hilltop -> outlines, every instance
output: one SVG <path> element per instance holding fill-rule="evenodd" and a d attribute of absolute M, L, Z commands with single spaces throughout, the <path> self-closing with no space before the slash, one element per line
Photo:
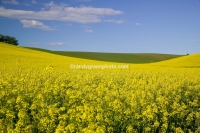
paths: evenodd
<path fill-rule="evenodd" d="M 93 60 L 110 62 L 127 63 L 140 64 L 157 62 L 171 59 L 183 56 L 183 55 L 164 54 L 150 53 L 112 53 L 94 52 L 80 52 L 62 51 L 53 51 L 39 48 L 27 47 L 26 48 L 35 50 L 40 51 L 41 51 L 53 54 L 66 56 L 71 57 L 86 59 Z"/>
<path fill-rule="evenodd" d="M 107 53 L 103 53 L 81 52 L 69 52 L 49 51 L 44 49 L 28 48 L 10 45 L 5 43 L 0 43 L 1 53 L 0 51 L 1 60 L 0 64 L 4 64 L 4 66 L 8 66 L 12 64 L 21 63 L 21 65 L 25 65 L 31 67 L 38 63 L 42 65 L 39 66 L 45 66 L 48 64 L 64 68 L 69 68 L 70 63 L 71 64 L 106 64 L 125 63 L 131 60 L 132 58 L 132 63 L 127 63 L 129 64 L 133 64 L 130 66 L 136 66 L 140 67 L 145 66 L 156 66 L 189 67 L 200 67 L 200 53 L 193 54 L 185 56 L 181 56 L 160 54 L 127 54 Z M 105 61 L 97 60 L 94 59 L 99 58 L 100 58 Z M 161 62 L 155 62 L 156 60 L 158 61 L 159 60 Z M 88 59 L 89 57 L 93 59 Z M 168 56 L 168 60 L 166 60 L 166 59 Z M 171 58 L 170 60 L 169 58 L 170 56 Z"/>
<path fill-rule="evenodd" d="M 197 53 L 181 57 L 177 58 L 164 61 L 162 61 L 154 64 L 157 64 L 155 65 L 165 66 L 180 67 L 195 67 L 200 68 L 200 52 L 198 53 Z"/>

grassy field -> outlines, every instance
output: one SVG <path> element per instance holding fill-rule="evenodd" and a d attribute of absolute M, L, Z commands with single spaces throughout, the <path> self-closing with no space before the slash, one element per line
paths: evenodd
<path fill-rule="evenodd" d="M 73 133 L 77 132 L 82 133 L 145 133 L 149 132 L 158 133 L 167 133 L 171 132 L 180 133 L 200 133 L 200 81 L 200 53 L 194 54 L 156 63 L 144 64 L 117 63 L 76 58 L 59 55 L 0 43 L 0 110 L 0 132 L 5 133 L 9 132 L 24 133 Z"/>
<path fill-rule="evenodd" d="M 175 58 L 183 56 L 184 55 L 178 55 L 166 54 L 162 54 L 144 53 L 107 53 L 89 52 L 78 52 L 60 51 L 53 51 L 44 49 L 36 48 L 27 47 L 27 48 L 40 51 L 46 52 L 54 54 L 66 56 L 79 58 L 86 59 L 95 60 L 111 62 L 129 63 L 135 63 L 139 64 L 157 62 L 161 61 Z"/>

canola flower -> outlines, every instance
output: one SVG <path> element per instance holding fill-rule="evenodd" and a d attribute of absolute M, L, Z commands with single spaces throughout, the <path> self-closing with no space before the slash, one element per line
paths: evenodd
<path fill-rule="evenodd" d="M 185 132 L 196 133 L 200 132 L 200 68 L 196 66 L 195 68 L 187 67 L 166 67 L 150 65 L 142 66 L 138 65 L 129 67 L 131 69 L 93 69 L 89 70 L 83 69 L 70 69 L 69 64 L 73 61 L 76 63 L 80 61 L 85 62 L 82 64 L 91 64 L 96 62 L 52 55 L 43 53 L 44 57 L 38 56 L 34 51 L 24 56 L 26 49 L 22 53 L 9 53 L 9 48 L 1 45 L 0 46 L 6 50 L 1 52 L 0 81 L 0 132 L 5 133 L 9 132 L 14 133 L 76 133 L 144 133 L 151 132 L 158 133 L 175 132 L 180 133 Z M 32 57 L 27 61 L 27 56 Z M 54 59 L 58 61 L 53 61 L 49 56 Z M 5 61 L 10 58 L 10 62 Z"/>
<path fill-rule="evenodd" d="M 27 72 L 19 74 L 15 71 L 3 74 L 5 78 L 1 77 L 0 84 L 0 130 L 4 132 L 85 132 L 190 132 L 198 132 L 200 124 L 200 108 L 199 104 L 200 98 L 200 85 L 199 81 L 200 73 L 199 69 L 180 69 L 171 68 L 170 71 L 164 69 L 158 71 L 153 69 L 150 71 L 139 70 L 109 71 L 88 71 L 84 70 L 74 71 L 67 71 L 60 75 L 54 70 L 48 68 L 43 71 L 37 71 L 27 74 Z M 180 76 L 187 72 L 187 77 Z"/>

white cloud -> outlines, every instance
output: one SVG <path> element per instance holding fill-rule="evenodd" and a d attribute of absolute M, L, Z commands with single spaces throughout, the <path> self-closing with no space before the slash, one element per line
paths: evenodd
<path fill-rule="evenodd" d="M 50 27 L 45 25 L 41 22 L 34 20 L 22 20 L 20 21 L 23 25 L 23 27 L 28 28 L 38 28 L 44 30 L 53 30 L 55 29 L 51 28 Z"/>
<path fill-rule="evenodd" d="M 96 23 L 102 21 L 101 18 L 105 16 L 123 14 L 123 12 L 118 10 L 116 10 L 109 8 L 104 8 L 84 7 L 71 7 L 67 6 L 69 5 L 63 4 L 58 5 L 53 2 L 49 2 L 51 3 L 45 5 L 45 8 L 43 8 L 39 11 L 32 11 L 22 10 L 8 9 L 1 7 L 0 8 L 0 16 L 12 18 L 21 19 L 29 19 L 48 20 L 64 21 L 68 22 L 87 23 Z"/>
<path fill-rule="evenodd" d="M 121 20 L 104 20 L 104 22 L 109 22 L 118 24 L 122 24 L 124 22 Z"/>
<path fill-rule="evenodd" d="M 48 45 L 55 46 L 62 46 L 66 43 L 62 42 L 50 42 L 52 43 L 48 43 Z"/>
<path fill-rule="evenodd" d="M 37 3 L 36 0 L 32 0 L 31 2 L 32 4 L 36 4 Z"/>
<path fill-rule="evenodd" d="M 73 25 L 70 23 L 66 25 L 71 26 Z"/>
<path fill-rule="evenodd" d="M 37 3 L 37 1 L 35 0 L 26 0 L 25 4 L 24 2 L 23 5 L 28 6 L 32 6 L 32 5 Z"/>
<path fill-rule="evenodd" d="M 10 4 L 20 4 L 16 1 L 18 0 L 0 0 L 3 2 L 1 3 Z"/>
<path fill-rule="evenodd" d="M 89 33 L 93 33 L 93 30 L 89 27 L 91 26 L 84 25 L 83 27 L 85 30 L 85 32 Z"/>
<path fill-rule="evenodd" d="M 141 26 L 141 24 L 137 22 L 137 23 L 134 24 L 137 26 Z"/>
<path fill-rule="evenodd" d="M 89 29 L 85 29 L 85 31 L 89 33 L 93 33 L 93 30 Z"/>

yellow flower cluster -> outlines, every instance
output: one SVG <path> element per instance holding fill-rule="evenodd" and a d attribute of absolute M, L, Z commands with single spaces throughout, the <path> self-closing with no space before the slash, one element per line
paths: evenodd
<path fill-rule="evenodd" d="M 192 64 L 182 63 L 181 67 L 172 63 L 168 66 L 162 62 L 157 64 L 143 65 L 130 65 L 129 69 L 70 69 L 70 64 L 105 64 L 105 62 L 99 62 L 54 55 L 12 46 L 1 44 L 0 62 L 0 133 L 76 133 L 148 133 L 146 132 L 160 133 L 173 132 L 180 133 L 184 132 L 189 133 L 200 133 L 200 127 L 200 58 L 195 58 L 192 62 L 196 63 L 193 68 Z M 199 53 L 193 57 L 199 57 Z M 185 60 L 190 56 L 182 58 Z M 181 58 L 177 60 L 181 63 Z"/>
<path fill-rule="evenodd" d="M 129 133 L 136 132 L 199 132 L 200 126 L 200 69 L 196 68 L 174 68 L 162 69 L 150 68 L 122 70 L 77 70 L 79 71 L 62 70 L 62 76 L 60 70 L 48 65 L 46 68 L 39 70 L 22 71 L 20 73 L 11 69 L 9 73 L 1 71 L 0 84 L 0 130 L 4 132 L 46 132 L 67 133 L 80 132 L 91 133 L 95 132 L 99 133 L 110 132 L 125 132 Z"/>

